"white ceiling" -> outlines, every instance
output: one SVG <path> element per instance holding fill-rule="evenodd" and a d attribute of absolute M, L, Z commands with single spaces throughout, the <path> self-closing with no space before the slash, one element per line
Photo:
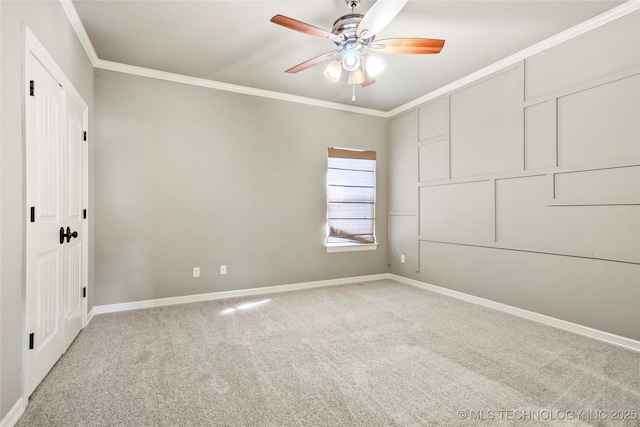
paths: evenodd
<path fill-rule="evenodd" d="M 322 75 L 324 66 L 320 65 L 295 74 L 285 74 L 285 70 L 299 63 L 335 48 L 332 42 L 287 29 L 269 22 L 273 15 L 282 14 L 330 31 L 335 19 L 350 12 L 344 0 L 232 1 L 156 1 L 74 0 L 73 3 L 99 59 L 244 86 L 384 111 L 398 107 L 623 3 L 615 0 L 493 1 L 441 1 L 411 0 L 394 20 L 376 38 L 421 37 L 446 39 L 445 47 L 439 55 L 378 55 L 385 63 L 386 68 L 375 84 L 366 88 L 356 87 L 356 104 L 351 103 L 351 87 L 345 82 L 331 82 Z M 365 13 L 374 2 L 363 0 L 357 12 Z"/>

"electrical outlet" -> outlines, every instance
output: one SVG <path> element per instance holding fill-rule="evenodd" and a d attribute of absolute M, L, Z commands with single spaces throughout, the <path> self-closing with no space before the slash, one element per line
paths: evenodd
<path fill-rule="evenodd" d="M 194 267 L 193 270 L 193 277 L 196 278 L 200 277 L 200 268 L 198 267 Z"/>
<path fill-rule="evenodd" d="M 221 265 L 220 268 L 220 275 L 226 275 L 227 273 L 227 266 L 225 265 Z"/>
<path fill-rule="evenodd" d="M 400 257 L 400 261 L 401 263 L 405 263 L 405 255 L 402 254 Z"/>

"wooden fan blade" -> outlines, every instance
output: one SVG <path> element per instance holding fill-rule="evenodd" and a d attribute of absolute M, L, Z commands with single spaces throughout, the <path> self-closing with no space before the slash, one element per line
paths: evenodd
<path fill-rule="evenodd" d="M 390 39 L 376 40 L 374 44 L 369 47 L 380 50 L 378 51 L 382 53 L 399 54 L 438 54 L 442 49 L 446 41 L 438 39 L 416 38 L 396 38 Z"/>
<path fill-rule="evenodd" d="M 311 25 L 279 14 L 272 17 L 270 21 L 274 23 L 290 29 L 304 33 L 310 35 L 335 41 L 342 41 L 339 37 L 334 34 L 317 27 Z"/>
<path fill-rule="evenodd" d="M 341 50 L 337 50 L 323 54 L 308 60 L 297 65 L 287 70 L 286 69 L 286 73 L 296 73 L 334 58 L 341 54 Z"/>
<path fill-rule="evenodd" d="M 367 12 L 362 19 L 357 28 L 356 35 L 359 37 L 370 38 L 384 28 L 404 7 L 409 0 L 378 0 Z"/>

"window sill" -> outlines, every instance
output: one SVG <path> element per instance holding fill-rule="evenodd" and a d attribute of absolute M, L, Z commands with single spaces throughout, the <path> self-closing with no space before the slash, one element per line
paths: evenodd
<path fill-rule="evenodd" d="M 332 243 L 326 243 L 325 245 L 327 253 L 349 252 L 358 251 L 364 251 L 377 250 L 378 246 L 378 243 L 366 244 L 354 244 Z"/>

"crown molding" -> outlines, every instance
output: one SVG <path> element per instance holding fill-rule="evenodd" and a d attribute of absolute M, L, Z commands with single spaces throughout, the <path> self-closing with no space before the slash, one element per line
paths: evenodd
<path fill-rule="evenodd" d="M 99 59 L 95 51 L 83 25 L 71 0 L 59 0 L 60 3 L 72 27 L 85 51 L 90 61 L 94 67 Z"/>
<path fill-rule="evenodd" d="M 95 67 L 101 69 L 168 81 L 202 87 L 243 94 L 274 99 L 325 108 L 387 118 L 387 112 L 326 101 L 294 95 L 279 92 L 260 89 L 189 76 L 161 71 L 147 68 L 98 59 Z"/>
<path fill-rule="evenodd" d="M 387 116 L 391 118 L 416 107 L 426 102 L 430 101 L 478 80 L 488 76 L 545 50 L 606 24 L 640 9 L 640 0 L 630 0 L 595 17 L 574 26 L 566 30 L 490 65 L 429 93 L 391 110 L 387 112 Z"/>
<path fill-rule="evenodd" d="M 58 0 L 62 7 L 68 19 L 87 55 L 93 66 L 97 68 L 168 81 L 202 87 L 237 93 L 291 102 L 313 106 L 386 118 L 389 114 L 384 111 L 342 104 L 278 92 L 260 89 L 178 74 L 99 59 L 75 8 L 71 0 Z"/>
<path fill-rule="evenodd" d="M 487 76 L 543 51 L 608 23 L 640 9 L 640 0 L 630 0 L 599 15 L 490 65 L 440 88 L 386 112 L 379 110 L 370 109 L 283 93 L 227 83 L 151 69 L 99 59 L 92 45 L 84 27 L 71 0 L 59 0 L 66 15 L 86 53 L 94 67 L 107 70 L 202 87 L 279 100 L 385 118 L 391 118 L 425 103 Z"/>

